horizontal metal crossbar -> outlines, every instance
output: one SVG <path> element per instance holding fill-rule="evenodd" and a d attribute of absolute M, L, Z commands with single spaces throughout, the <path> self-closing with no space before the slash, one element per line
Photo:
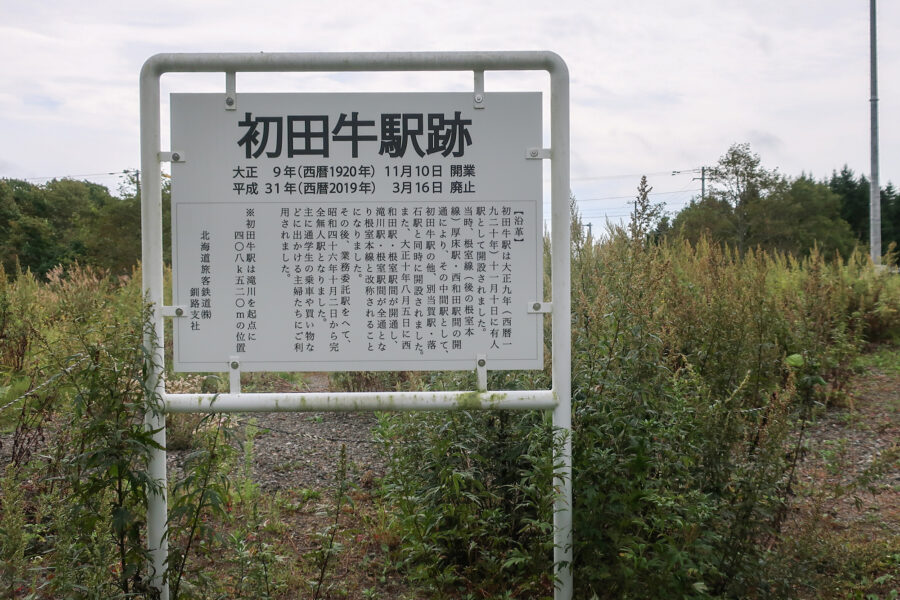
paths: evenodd
<path fill-rule="evenodd" d="M 369 72 L 380 71 L 437 71 L 540 70 L 569 76 L 565 62 L 556 54 L 548 51 L 515 51 L 511 52 L 445 52 L 423 53 L 388 52 L 358 53 L 201 53 L 156 54 L 146 61 L 142 70 L 142 78 L 154 78 L 164 73 L 179 72 L 253 72 L 302 71 L 306 72 L 341 71 Z"/>
<path fill-rule="evenodd" d="M 213 413 L 236 412 L 293 412 L 439 410 L 467 409 L 519 410 L 552 409 L 557 406 L 556 394 L 551 390 L 507 391 L 373 392 L 339 393 L 278 393 L 166 394 L 162 396 L 166 412 L 200 412 Z"/>

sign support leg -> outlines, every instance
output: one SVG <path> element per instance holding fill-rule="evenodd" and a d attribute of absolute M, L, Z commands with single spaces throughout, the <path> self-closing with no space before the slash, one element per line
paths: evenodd
<path fill-rule="evenodd" d="M 167 583 L 165 577 L 168 554 L 167 524 L 166 453 L 165 449 L 153 449 L 150 460 L 149 469 L 150 475 L 154 480 L 163 482 L 160 494 L 150 494 L 148 498 L 147 519 L 147 543 L 151 559 L 151 586 L 160 590 L 160 600 L 168 600 L 169 596 Z M 154 415 L 148 413 L 145 423 L 150 430 L 159 430 L 154 435 L 154 440 L 164 448 L 166 443 L 165 415 L 162 411 Z"/>
<path fill-rule="evenodd" d="M 571 354 L 570 231 L 569 182 L 569 81 L 567 69 L 560 59 L 551 71 L 551 189 L 552 317 L 552 387 L 556 394 L 557 405 L 553 412 L 553 424 L 556 434 L 564 437 L 555 461 L 562 466 L 554 482 L 557 493 L 554 505 L 554 567 L 558 580 L 554 595 L 555 600 L 572 600 L 573 593 L 572 558 L 572 514 L 573 510 L 571 440 Z"/>
<path fill-rule="evenodd" d="M 140 77 L 141 131 L 141 162 L 142 280 L 145 300 L 151 307 L 150 322 L 143 341 L 149 355 L 146 385 L 150 405 L 158 403 L 157 410 L 149 410 L 145 415 L 145 426 L 154 432 L 153 438 L 161 448 L 152 450 L 148 467 L 150 477 L 160 484 L 160 493 L 147 495 L 147 545 L 151 566 L 150 587 L 159 591 L 159 600 L 170 600 L 166 573 L 168 553 L 167 510 L 166 440 L 164 408 L 162 400 L 165 391 L 162 376 L 164 365 L 164 329 L 161 308 L 163 304 L 162 205 L 159 150 L 161 142 L 160 125 L 160 95 L 159 70 L 146 62 Z"/>

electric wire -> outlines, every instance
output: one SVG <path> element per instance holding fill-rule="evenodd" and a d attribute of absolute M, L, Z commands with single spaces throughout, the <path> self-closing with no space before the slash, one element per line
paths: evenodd
<path fill-rule="evenodd" d="M 127 169 L 122 171 L 73 174 L 46 176 L 26 177 L 22 178 L 12 177 L 2 177 L 5 179 L 17 179 L 21 181 L 57 180 L 92 177 L 129 175 L 137 172 L 137 169 Z"/>

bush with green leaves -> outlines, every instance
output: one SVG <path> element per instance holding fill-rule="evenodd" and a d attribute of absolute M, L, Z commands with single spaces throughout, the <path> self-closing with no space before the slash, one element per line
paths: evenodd
<path fill-rule="evenodd" d="M 4 377 L 30 380 L 29 392 L 7 408 L 19 412 L 12 442 L 13 462 L 5 477 L 11 486 L 18 482 L 28 491 L 18 501 L 3 505 L 3 522 L 11 524 L 25 516 L 27 538 L 32 542 L 24 551 L 30 565 L 30 586 L 54 597 L 83 598 L 147 597 L 149 576 L 144 534 L 146 498 L 160 491 L 159 484 L 150 478 L 147 467 L 151 452 L 158 447 L 144 423 L 145 412 L 157 410 L 156 397 L 145 388 L 145 375 L 150 354 L 144 346 L 148 311 L 143 310 L 138 282 L 121 283 L 93 270 L 74 267 L 65 275 L 59 268 L 48 273 L 48 282 L 37 289 L 27 273 L 4 285 L 3 293 L 22 299 L 25 291 L 31 294 L 30 301 L 15 305 L 12 320 L 28 324 L 28 353 L 22 362 L 10 366 Z M 43 511 L 47 505 L 56 508 L 39 520 L 27 518 L 31 511 Z M 35 315 L 44 316 L 39 327 Z"/>
<path fill-rule="evenodd" d="M 375 433 L 389 451 L 389 473 L 384 482 L 383 497 L 393 508 L 395 520 L 391 527 L 399 532 L 404 549 L 403 561 L 410 579 L 423 584 L 435 593 L 458 593 L 470 598 L 499 597 L 507 590 L 515 597 L 546 596 L 552 585 L 552 556 L 553 465 L 550 453 L 553 435 L 549 420 L 539 413 L 459 411 L 451 413 L 435 413 L 383 416 Z"/>
<path fill-rule="evenodd" d="M 150 353 L 143 347 L 149 319 L 138 280 L 114 278 L 91 268 L 52 269 L 41 282 L 26 272 L 11 278 L 0 276 L 0 352 L 15 359 L 0 364 L 0 425 L 11 461 L 0 476 L 0 596 L 31 598 L 130 598 L 151 600 L 158 594 L 147 585 L 152 574 L 147 552 L 146 506 L 148 498 L 161 490 L 148 474 L 149 454 L 158 447 L 144 424 L 146 412 L 156 410 L 158 398 L 144 387 Z M 283 551 L 266 530 L 271 519 L 270 506 L 251 479 L 253 427 L 245 429 L 243 463 L 238 465 L 239 440 L 230 420 L 218 414 L 182 425 L 192 430 L 182 433 L 185 455 L 171 474 L 169 500 L 169 558 L 166 574 L 172 599 L 282 597 L 287 586 Z M 329 571 L 318 570 L 322 592 L 331 584 Z M 333 556 L 336 542 L 321 556 Z M 216 381 L 201 381 L 212 389 Z"/>
<path fill-rule="evenodd" d="M 585 237 L 576 213 L 572 229 L 574 576 L 577 598 L 707 598 L 784 597 L 791 584 L 789 572 L 777 577 L 775 545 L 789 504 L 793 474 L 802 451 L 802 435 L 791 435 L 808 420 L 812 406 L 838 395 L 851 374 L 850 364 L 867 339 L 888 339 L 899 334 L 900 283 L 877 271 L 859 254 L 828 260 L 814 249 L 802 259 L 749 249 L 740 254 L 701 239 L 697 242 L 654 240 L 651 231 L 660 209 L 648 201 L 649 188 L 643 180 L 629 227 L 611 227 L 602 240 Z M 544 598 L 551 594 L 552 445 L 549 427 L 543 415 L 466 411 L 420 415 L 384 415 L 378 428 L 389 462 L 382 499 L 394 511 L 407 573 L 446 596 L 480 598 Z M 548 387 L 550 371 L 491 374 L 491 389 Z M 425 385 L 432 388 L 473 389 L 472 375 L 447 373 L 428 376 Z"/>

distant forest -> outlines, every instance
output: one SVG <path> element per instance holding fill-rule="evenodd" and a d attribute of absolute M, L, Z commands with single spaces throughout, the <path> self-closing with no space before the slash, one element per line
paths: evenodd
<path fill-rule="evenodd" d="M 53 180 L 41 185 L 13 179 L 0 179 L 0 263 L 8 276 L 12 276 L 20 269 L 42 277 L 59 264 L 65 267 L 76 263 L 103 269 L 114 275 L 128 275 L 139 262 L 141 255 L 141 212 L 139 179 L 126 175 L 126 181 L 115 196 L 104 185 L 68 179 Z M 163 183 L 165 212 L 168 217 L 170 186 L 166 178 Z M 166 253 L 168 257 L 169 230 L 165 233 Z"/>
<path fill-rule="evenodd" d="M 656 229 L 657 236 L 686 238 L 696 242 L 702 235 L 741 251 L 756 247 L 801 256 L 816 246 L 829 258 L 837 253 L 846 258 L 855 246 L 867 247 L 869 242 L 869 180 L 862 175 L 857 176 L 846 166 L 827 180 L 817 181 L 806 175 L 793 178 L 762 168 L 760 157 L 752 152 L 748 144 L 735 144 L 723 155 L 716 166 L 707 169 L 707 191 L 704 197 L 696 199 L 672 218 L 661 217 Z M 888 252 L 891 243 L 900 243 L 900 194 L 890 183 L 881 190 L 882 218 L 882 253 Z"/>
<path fill-rule="evenodd" d="M 659 206 L 659 219 L 653 236 L 657 239 L 679 237 L 695 241 L 703 235 L 741 251 L 756 247 L 804 256 L 815 244 L 828 256 L 849 254 L 856 245 L 867 246 L 869 235 L 869 181 L 864 175 L 857 175 L 846 166 L 826 180 L 817 181 L 805 175 L 792 178 L 761 168 L 760 159 L 746 144 L 736 144 L 708 171 L 707 192 L 673 216 L 662 216 L 664 207 Z M 136 177 L 128 177 L 116 195 L 96 183 L 66 179 L 54 180 L 38 185 L 15 179 L 0 179 L 0 263 L 9 277 L 21 269 L 42 276 L 58 265 L 67 266 L 75 263 L 101 268 L 116 276 L 130 274 L 141 255 L 140 183 Z M 887 253 L 891 243 L 900 243 L 900 194 L 890 183 L 881 190 L 882 210 L 882 248 Z M 170 191 L 169 179 L 163 179 L 163 219 L 168 223 Z M 170 233 L 168 225 L 164 228 L 164 256 L 169 257 Z"/>

